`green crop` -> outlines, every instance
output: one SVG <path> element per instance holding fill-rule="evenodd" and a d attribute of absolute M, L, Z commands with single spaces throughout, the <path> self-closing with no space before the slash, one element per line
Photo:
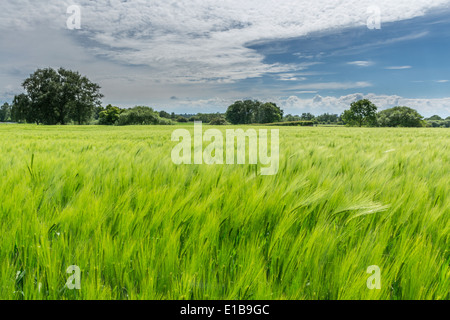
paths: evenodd
<path fill-rule="evenodd" d="M 172 130 L 180 127 L 192 130 L 192 126 L 94 127 L 49 127 L 29 125 L 2 125 L 0 131 L 0 299 L 426 299 L 450 299 L 450 132 L 446 129 L 396 129 L 277 127 L 280 131 L 280 166 L 277 176 L 260 176 L 258 165 L 173 165 L 170 151 L 177 144 L 171 141 Z M 69 290 L 65 285 L 70 275 L 66 271 L 72 264 L 81 268 L 81 290 Z M 365 282 L 371 276 L 366 271 L 372 264 L 381 268 L 381 290 L 369 290 Z"/>

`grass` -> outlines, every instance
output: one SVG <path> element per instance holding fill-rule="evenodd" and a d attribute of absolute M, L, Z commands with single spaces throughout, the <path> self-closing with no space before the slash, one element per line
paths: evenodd
<path fill-rule="evenodd" d="M 0 126 L 0 299 L 449 299 L 450 277 L 450 169 L 450 130 L 441 129 L 280 128 L 280 170 L 276 176 L 259 176 L 255 165 L 195 165 L 175 166 L 171 160 L 171 151 L 175 144 L 170 138 L 175 127 L 49 127 L 26 125 Z M 381 267 L 382 290 L 369 290 L 365 283 L 370 276 L 366 271 L 371 264 Z M 81 290 L 67 290 L 65 284 L 70 275 L 65 272 L 71 264 L 81 267 Z"/>

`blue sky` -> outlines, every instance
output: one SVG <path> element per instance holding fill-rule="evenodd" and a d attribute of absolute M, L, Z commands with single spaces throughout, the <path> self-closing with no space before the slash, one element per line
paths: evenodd
<path fill-rule="evenodd" d="M 14 95 L 21 92 L 20 83 L 38 67 L 64 67 L 79 71 L 101 85 L 105 104 L 111 103 L 123 107 L 146 105 L 172 112 L 223 112 L 229 104 L 238 99 L 256 99 L 276 102 L 288 113 L 340 113 L 358 98 L 370 98 L 381 110 L 398 104 L 413 107 L 426 116 L 437 114 L 450 117 L 450 0 L 347 1 L 324 0 L 308 1 L 246 1 L 226 0 L 220 2 L 209 0 L 173 1 L 127 1 L 111 0 L 49 1 L 5 0 L 0 11 L 0 101 L 10 101 Z M 74 4 L 81 9 L 81 30 L 67 30 L 67 7 Z M 380 9 L 381 29 L 368 29 L 366 20 L 372 16 L 366 9 L 374 5 Z"/>

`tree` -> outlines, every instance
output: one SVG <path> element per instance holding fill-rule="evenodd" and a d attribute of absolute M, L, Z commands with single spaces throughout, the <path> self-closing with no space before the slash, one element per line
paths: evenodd
<path fill-rule="evenodd" d="M 130 109 L 125 110 L 119 115 L 118 124 L 119 125 L 155 125 L 160 123 L 160 120 L 158 112 L 156 112 L 151 108 L 143 106 L 137 106 Z"/>
<path fill-rule="evenodd" d="M 110 103 L 105 109 L 105 110 L 100 112 L 99 115 L 99 124 L 102 125 L 112 125 L 116 124 L 122 111 L 120 108 L 113 106 Z"/>
<path fill-rule="evenodd" d="M 437 121 L 444 120 L 438 115 L 433 115 L 432 117 L 425 119 L 428 120 L 439 120 Z"/>
<path fill-rule="evenodd" d="M 94 108 L 94 112 L 93 116 L 94 120 L 98 120 L 100 116 L 100 114 L 101 112 L 107 110 L 101 106 L 98 106 Z"/>
<path fill-rule="evenodd" d="M 301 121 L 301 117 L 297 115 L 294 116 L 290 114 L 289 114 L 285 116 L 284 115 L 283 121 L 289 122 L 300 121 Z"/>
<path fill-rule="evenodd" d="M 424 125 L 423 117 L 415 110 L 408 107 L 402 106 L 398 106 L 396 107 L 381 111 L 378 113 L 377 118 L 378 125 L 382 127 L 423 127 Z"/>
<path fill-rule="evenodd" d="M 182 123 L 187 123 L 188 121 L 188 119 L 182 116 L 178 116 L 176 120 L 177 122 Z"/>
<path fill-rule="evenodd" d="M 210 125 L 226 125 L 228 124 L 225 118 L 221 117 L 218 117 L 211 120 Z"/>
<path fill-rule="evenodd" d="M 309 113 L 302 113 L 301 118 L 300 116 L 300 120 L 305 121 L 310 121 L 315 119 L 315 116 L 313 114 Z"/>
<path fill-rule="evenodd" d="M 351 108 L 343 112 L 342 118 L 345 123 L 349 125 L 356 125 L 360 127 L 364 125 L 375 125 L 376 121 L 376 114 L 377 108 L 370 100 L 364 99 L 365 100 L 360 100 L 351 104 Z"/>
<path fill-rule="evenodd" d="M 159 115 L 161 118 L 171 119 L 171 115 L 167 112 L 163 111 L 161 111 L 160 110 Z"/>
<path fill-rule="evenodd" d="M 255 111 L 262 104 L 258 101 L 247 100 L 245 101 L 236 101 L 235 103 L 228 107 L 226 114 L 226 118 L 230 123 L 235 124 L 249 124 L 253 122 L 253 118 Z"/>
<path fill-rule="evenodd" d="M 274 123 L 279 122 L 282 120 L 283 116 L 283 112 L 275 103 L 269 102 L 268 103 L 260 104 L 256 104 L 254 107 L 253 112 L 254 114 L 252 123 Z"/>
<path fill-rule="evenodd" d="M 233 124 L 240 124 L 263 123 L 269 123 L 278 122 L 283 119 L 283 111 L 274 103 L 270 102 L 266 103 L 262 103 L 258 101 L 247 100 L 245 101 L 236 101 L 235 103 L 228 107 L 226 114 L 225 113 L 226 120 Z"/>
<path fill-rule="evenodd" d="M 94 112 L 96 106 L 100 106 L 100 99 L 104 96 L 99 92 L 100 86 L 92 82 L 87 78 L 75 72 L 61 68 L 57 70 L 50 68 L 39 69 L 27 79 L 22 84 L 27 93 L 30 104 L 26 114 L 27 122 L 33 122 L 51 125 L 58 124 L 64 125 L 69 121 L 76 121 L 80 124 L 90 119 Z"/>
<path fill-rule="evenodd" d="M 14 97 L 13 102 L 11 109 L 11 117 L 12 121 L 17 122 L 34 122 L 34 118 L 33 111 L 31 108 L 31 105 L 30 100 L 26 94 L 19 94 Z"/>
<path fill-rule="evenodd" d="M 339 116 L 336 114 L 331 114 L 325 113 L 316 117 L 317 122 L 322 123 L 337 123 L 339 120 Z"/>
<path fill-rule="evenodd" d="M 1 108 L 0 111 L 0 122 L 5 122 L 10 120 L 11 118 L 11 107 L 8 103 L 4 103 Z"/>

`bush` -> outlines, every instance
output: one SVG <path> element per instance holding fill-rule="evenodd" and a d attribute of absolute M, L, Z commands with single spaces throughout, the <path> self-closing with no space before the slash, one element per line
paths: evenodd
<path fill-rule="evenodd" d="M 151 108 L 147 107 L 138 106 L 131 109 L 126 110 L 120 114 L 118 121 L 118 125 L 122 126 L 129 125 L 155 125 L 160 123 L 160 118 L 158 113 Z"/>
<path fill-rule="evenodd" d="M 229 123 L 223 118 L 217 118 L 213 119 L 210 123 L 210 125 L 228 125 Z"/>
<path fill-rule="evenodd" d="M 383 127 L 424 127 L 423 117 L 415 110 L 407 107 L 401 106 L 403 107 L 398 106 L 393 108 L 392 108 L 379 112 L 377 116 L 377 120 L 378 126 Z"/>
<path fill-rule="evenodd" d="M 281 122 L 268 124 L 266 125 L 275 126 L 314 126 L 315 122 L 313 121 L 292 121 L 288 122 Z"/>
<path fill-rule="evenodd" d="M 187 123 L 188 121 L 188 119 L 182 116 L 178 116 L 176 120 L 177 122 L 182 123 Z"/>

